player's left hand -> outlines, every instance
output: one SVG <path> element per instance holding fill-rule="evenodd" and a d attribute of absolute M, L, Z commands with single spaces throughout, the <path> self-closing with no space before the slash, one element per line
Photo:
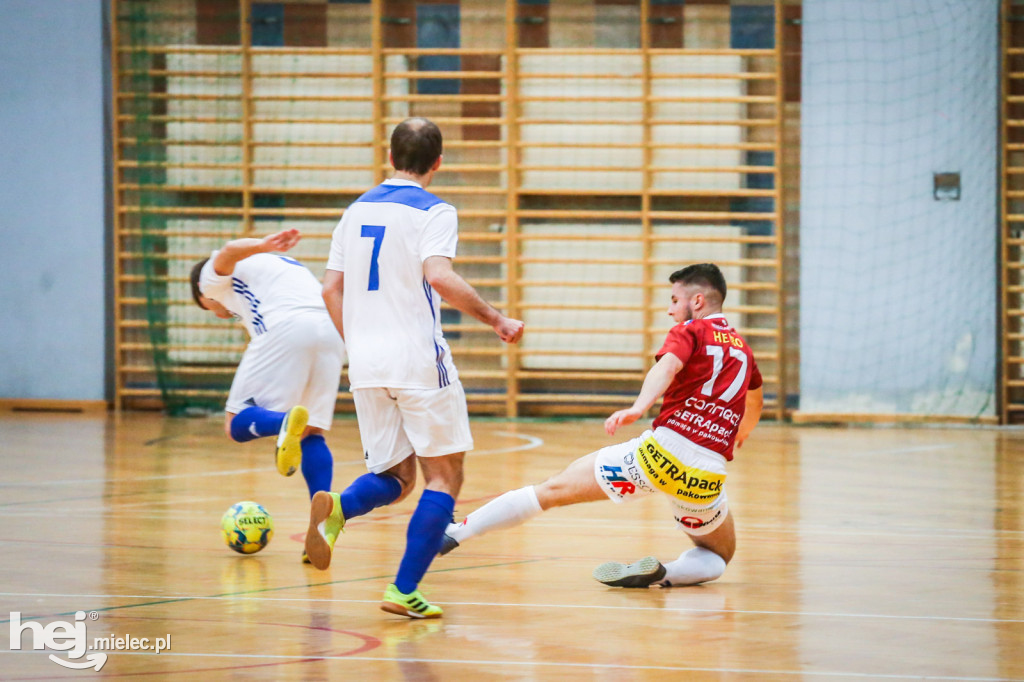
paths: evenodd
<path fill-rule="evenodd" d="M 518 343 L 523 334 L 524 328 L 524 323 L 519 320 L 502 316 L 501 320 L 493 326 L 496 333 L 502 341 L 512 344 Z"/>
<path fill-rule="evenodd" d="M 301 238 L 301 234 L 298 229 L 292 228 L 293 229 L 284 230 L 268 236 L 264 238 L 263 243 L 264 248 L 268 251 L 275 251 L 284 252 L 289 250 L 297 244 Z"/>
<path fill-rule="evenodd" d="M 605 423 L 605 430 L 609 435 L 613 435 L 619 427 L 631 424 L 635 422 L 643 416 L 643 411 L 632 407 L 630 408 L 616 411 L 612 415 L 608 417 Z"/>

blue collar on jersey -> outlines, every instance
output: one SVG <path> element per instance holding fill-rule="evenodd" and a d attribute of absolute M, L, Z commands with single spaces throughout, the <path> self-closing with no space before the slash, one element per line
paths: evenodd
<path fill-rule="evenodd" d="M 425 211 L 437 205 L 445 202 L 438 197 L 428 192 L 415 183 L 404 184 L 396 184 L 403 181 L 389 180 L 370 190 L 357 199 L 357 202 L 384 203 L 394 203 Z"/>

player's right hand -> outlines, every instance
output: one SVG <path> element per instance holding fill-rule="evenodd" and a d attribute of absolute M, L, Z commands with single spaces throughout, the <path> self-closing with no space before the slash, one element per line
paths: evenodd
<path fill-rule="evenodd" d="M 284 252 L 289 250 L 297 244 L 301 238 L 301 234 L 298 229 L 292 228 L 293 229 L 284 230 L 274 234 L 269 235 L 263 239 L 263 247 L 268 251 L 275 251 Z"/>
<path fill-rule="evenodd" d="M 505 317 L 503 316 L 501 320 L 492 327 L 501 340 L 507 343 L 518 343 L 522 336 L 524 331 L 524 324 L 521 320 Z"/>
<path fill-rule="evenodd" d="M 632 407 L 630 408 L 616 411 L 612 415 L 608 417 L 605 423 L 605 428 L 607 435 L 614 435 L 615 431 L 620 427 L 634 423 L 643 416 L 643 411 Z"/>

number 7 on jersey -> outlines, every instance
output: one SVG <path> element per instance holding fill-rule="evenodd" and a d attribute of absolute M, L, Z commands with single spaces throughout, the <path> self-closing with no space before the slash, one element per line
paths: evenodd
<path fill-rule="evenodd" d="M 361 237 L 373 239 L 372 250 L 368 282 L 368 291 L 374 291 L 379 290 L 380 286 L 379 279 L 379 257 L 381 246 L 385 231 L 385 226 L 377 225 L 361 225 Z"/>

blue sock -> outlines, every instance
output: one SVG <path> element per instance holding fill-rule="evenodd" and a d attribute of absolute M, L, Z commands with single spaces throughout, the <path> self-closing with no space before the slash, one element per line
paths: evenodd
<path fill-rule="evenodd" d="M 444 530 L 453 519 L 454 499 L 449 495 L 442 492 L 425 489 L 408 525 L 406 549 L 394 584 L 401 593 L 408 594 L 415 590 L 441 547 Z"/>
<path fill-rule="evenodd" d="M 333 472 L 333 457 L 322 434 L 311 434 L 300 442 L 302 454 L 301 470 L 306 482 L 311 499 L 317 491 L 330 491 Z"/>
<path fill-rule="evenodd" d="M 275 435 L 279 433 L 285 413 L 270 410 L 256 406 L 251 406 L 236 414 L 231 423 L 231 438 L 237 442 L 246 442 L 261 437 Z"/>
<path fill-rule="evenodd" d="M 378 507 L 390 504 L 398 498 L 402 491 L 402 486 L 398 479 L 390 475 L 380 475 L 372 473 L 367 473 L 354 480 L 340 495 L 340 499 L 343 515 L 346 520 L 363 515 Z"/>

